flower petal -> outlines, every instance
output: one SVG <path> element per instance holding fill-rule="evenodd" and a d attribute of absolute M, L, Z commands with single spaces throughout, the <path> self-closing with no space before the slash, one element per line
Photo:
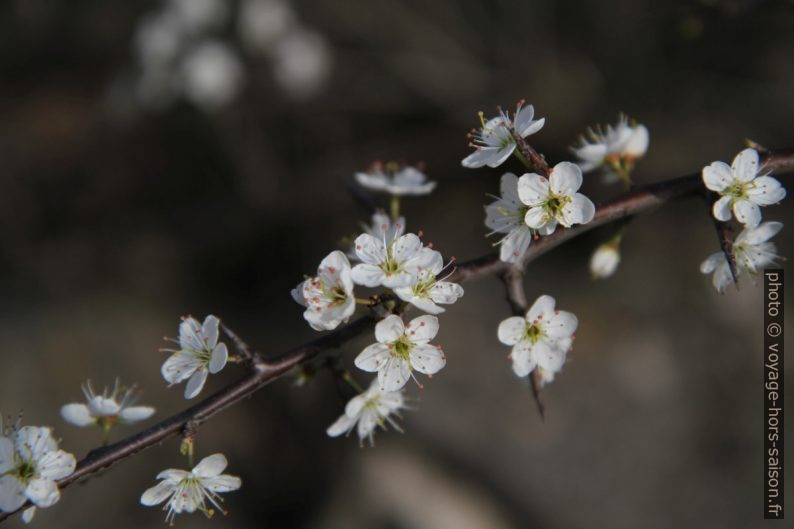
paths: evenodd
<path fill-rule="evenodd" d="M 578 321 L 575 315 L 566 311 L 556 311 L 547 322 L 543 325 L 543 329 L 548 336 L 553 339 L 557 339 L 570 337 L 575 332 L 578 325 Z"/>
<path fill-rule="evenodd" d="M 536 229 L 543 229 L 551 220 L 545 211 L 542 207 L 531 207 L 527 212 L 524 219 L 525 224 L 531 228 Z"/>
<path fill-rule="evenodd" d="M 451 304 L 464 295 L 464 290 L 459 284 L 445 281 L 437 281 L 431 288 L 429 292 L 429 296 L 434 302 L 444 304 Z"/>
<path fill-rule="evenodd" d="M 329 286 L 342 286 L 342 272 L 349 271 L 351 267 L 347 255 L 337 250 L 332 252 L 322 260 L 318 269 L 318 276 L 322 282 Z"/>
<path fill-rule="evenodd" d="M 405 334 L 412 342 L 417 344 L 426 343 L 433 339 L 436 335 L 439 329 L 438 317 L 431 315 L 422 315 L 410 321 L 405 327 Z"/>
<path fill-rule="evenodd" d="M 544 339 L 540 339 L 533 347 L 533 355 L 538 366 L 553 373 L 559 371 L 562 367 L 565 361 L 566 354 L 566 350 L 556 346 L 557 345 Z"/>
<path fill-rule="evenodd" d="M 500 242 L 500 260 L 510 263 L 515 263 L 519 261 L 526 251 L 532 240 L 532 233 L 524 223 L 511 230 Z"/>
<path fill-rule="evenodd" d="M 754 179 L 757 175 L 759 164 L 759 159 L 758 152 L 750 147 L 740 152 L 734 159 L 731 166 L 734 179 L 744 182 L 748 182 Z"/>
<path fill-rule="evenodd" d="M 125 408 L 120 412 L 119 416 L 121 420 L 127 423 L 136 422 L 147 419 L 153 415 L 155 411 L 154 407 L 142 406 L 134 406 Z"/>
<path fill-rule="evenodd" d="M 470 168 L 480 168 L 499 158 L 498 147 L 478 147 L 473 152 L 463 159 L 461 163 L 463 167 Z"/>
<path fill-rule="evenodd" d="M 55 450 L 47 453 L 40 458 L 36 466 L 38 476 L 45 479 L 54 480 L 58 480 L 66 477 L 74 472 L 76 465 L 76 460 L 73 454 L 60 450 Z"/>
<path fill-rule="evenodd" d="M 529 340 L 522 340 L 514 345 L 510 356 L 512 360 L 512 368 L 515 374 L 520 377 L 526 376 L 536 367 L 536 363 L 533 353 L 532 355 L 533 346 Z"/>
<path fill-rule="evenodd" d="M 521 341 L 527 329 L 527 323 L 526 318 L 515 316 L 503 320 L 499 325 L 497 331 L 497 335 L 500 342 L 506 345 L 514 345 Z"/>
<path fill-rule="evenodd" d="M 705 186 L 710 190 L 717 192 L 721 192 L 731 185 L 733 182 L 733 175 L 730 166 L 723 162 L 719 161 L 715 161 L 702 169 L 702 176 Z"/>
<path fill-rule="evenodd" d="M 180 383 L 190 377 L 201 365 L 198 359 L 193 355 L 184 351 L 177 351 L 168 358 L 161 367 L 161 374 L 165 380 L 172 384 Z"/>
<path fill-rule="evenodd" d="M 371 435 L 378 423 L 379 416 L 374 409 L 366 408 L 358 422 L 357 433 L 359 439 L 363 440 Z"/>
<path fill-rule="evenodd" d="M 571 198 L 573 199 L 562 207 L 562 219 L 557 218 L 562 226 L 569 227 L 575 224 L 587 224 L 593 219 L 595 212 L 595 207 L 591 200 L 581 193 L 577 193 Z"/>
<path fill-rule="evenodd" d="M 327 428 L 326 432 L 329 437 L 336 437 L 350 431 L 355 425 L 359 417 L 351 417 L 346 414 L 342 414 L 336 421 Z"/>
<path fill-rule="evenodd" d="M 422 249 L 422 243 L 418 236 L 412 233 L 408 233 L 397 238 L 394 242 L 392 248 L 392 256 L 397 262 L 401 263 L 411 258 Z"/>
<path fill-rule="evenodd" d="M 216 453 L 204 458 L 192 469 L 192 473 L 199 478 L 208 478 L 217 476 L 223 472 L 228 464 L 226 457 L 221 453 Z"/>
<path fill-rule="evenodd" d="M 395 341 L 404 334 L 405 329 L 404 324 L 400 316 L 392 314 L 377 323 L 375 327 L 375 336 L 377 341 L 383 344 L 387 344 Z"/>
<path fill-rule="evenodd" d="M 25 426 L 18 430 L 13 434 L 15 445 L 15 450 L 19 453 L 29 453 L 32 460 L 38 460 L 46 453 L 58 449 L 57 443 L 52 437 L 51 429 L 47 427 Z"/>
<path fill-rule="evenodd" d="M 18 509 L 24 505 L 27 500 L 25 493 L 25 485 L 15 477 L 8 475 L 3 475 L 0 479 L 0 511 L 10 512 Z"/>
<path fill-rule="evenodd" d="M 733 207 L 733 213 L 738 221 L 748 227 L 756 227 L 760 222 L 762 217 L 759 206 L 745 199 L 739 199 L 734 202 Z"/>
<path fill-rule="evenodd" d="M 378 372 L 378 381 L 382 391 L 392 392 L 400 390 L 406 383 L 410 376 L 410 367 L 408 363 L 401 358 L 397 357 L 391 357 L 384 368 Z"/>
<path fill-rule="evenodd" d="M 549 177 L 550 189 L 557 195 L 563 195 L 568 196 L 572 195 L 578 191 L 582 184 L 582 171 L 577 165 L 570 162 L 560 162 L 554 166 Z"/>
<path fill-rule="evenodd" d="M 549 192 L 549 181 L 544 177 L 535 173 L 529 173 L 521 176 L 518 180 L 517 189 L 518 195 L 522 203 L 529 206 L 533 206 L 538 205 L 544 202 L 548 196 Z"/>
<path fill-rule="evenodd" d="M 701 263 L 700 268 L 701 273 L 707 274 L 711 273 L 716 269 L 718 265 L 726 261 L 726 258 L 724 253 L 720 251 L 712 254 L 705 260 Z"/>
<path fill-rule="evenodd" d="M 228 353 L 227 346 L 223 343 L 218 343 L 213 349 L 209 365 L 209 372 L 213 374 L 217 373 L 223 369 L 227 362 L 228 358 Z"/>
<path fill-rule="evenodd" d="M 26 524 L 30 523 L 34 517 L 37 507 L 34 505 L 24 510 L 22 514 L 22 521 Z"/>
<path fill-rule="evenodd" d="M 201 334 L 206 348 L 210 349 L 214 348 L 217 343 L 219 335 L 219 327 L 220 321 L 215 315 L 208 315 L 203 322 Z"/>
<path fill-rule="evenodd" d="M 441 350 L 428 344 L 420 344 L 413 347 L 409 354 L 412 368 L 427 375 L 433 375 L 442 369 L 446 364 L 446 358 Z"/>
<path fill-rule="evenodd" d="M 554 298 L 548 295 L 542 295 L 536 299 L 536 300 L 527 312 L 526 319 L 529 322 L 534 322 L 538 320 L 550 320 L 554 313 L 555 306 L 556 302 Z"/>
<path fill-rule="evenodd" d="M 49 507 L 57 503 L 60 497 L 60 493 L 55 481 L 51 479 L 34 478 L 29 481 L 24 493 L 36 506 L 44 508 Z"/>
<path fill-rule="evenodd" d="M 209 490 L 216 493 L 223 493 L 238 490 L 241 486 L 241 480 L 239 477 L 226 474 L 223 474 L 218 476 L 203 479 L 202 484 Z"/>
<path fill-rule="evenodd" d="M 200 336 L 201 326 L 197 320 L 191 317 L 187 317 L 180 323 L 179 330 L 179 340 L 181 349 L 196 350 L 200 350 L 203 346 L 203 341 Z"/>
<path fill-rule="evenodd" d="M 191 399 L 198 395 L 203 388 L 208 375 L 208 370 L 202 367 L 195 371 L 188 381 L 185 388 L 184 395 L 185 399 Z"/>
<path fill-rule="evenodd" d="M 355 366 L 364 371 L 371 372 L 379 371 L 388 361 L 391 355 L 388 345 L 381 343 L 376 343 L 366 347 L 356 358 L 354 361 Z"/>
<path fill-rule="evenodd" d="M 358 236 L 354 242 L 354 246 L 357 257 L 365 264 L 378 265 L 386 260 L 386 249 L 383 241 L 377 239 L 371 235 L 366 233 Z"/>
<path fill-rule="evenodd" d="M 723 196 L 714 203 L 712 208 L 712 212 L 715 219 L 725 222 L 732 218 L 731 207 L 731 202 L 732 200 L 730 196 Z"/>
<path fill-rule="evenodd" d="M 768 241 L 778 233 L 783 227 L 783 223 L 775 221 L 767 221 L 754 228 L 746 229 L 737 237 L 736 241 L 737 243 L 742 242 L 752 245 L 757 245 Z"/>
<path fill-rule="evenodd" d="M 146 490 L 141 496 L 140 503 L 146 506 L 153 506 L 161 503 L 167 499 L 174 491 L 176 487 L 176 483 L 171 481 L 165 480 L 167 481 L 162 481 L 153 487 Z"/>
<path fill-rule="evenodd" d="M 747 194 L 752 202 L 764 206 L 779 203 L 786 195 L 786 191 L 777 179 L 769 176 L 757 177 L 753 182 L 753 186 L 747 190 Z"/>
<path fill-rule="evenodd" d="M 627 144 L 625 145 L 623 153 L 632 157 L 637 158 L 642 156 L 646 153 L 649 143 L 649 130 L 643 125 L 638 125 L 633 129 L 631 137 Z"/>
<path fill-rule="evenodd" d="M 353 267 L 351 273 L 352 280 L 357 284 L 368 287 L 375 287 L 379 286 L 385 277 L 385 275 L 381 268 L 377 265 L 363 263 L 365 264 L 358 264 Z"/>
<path fill-rule="evenodd" d="M 81 427 L 87 426 L 92 424 L 95 422 L 95 418 L 91 414 L 87 406 L 81 403 L 73 403 L 62 406 L 60 413 L 63 419 L 72 424 Z"/>
<path fill-rule="evenodd" d="M 108 398 L 101 395 L 96 395 L 88 401 L 88 407 L 93 416 L 116 416 L 120 410 L 120 405 L 112 398 Z"/>

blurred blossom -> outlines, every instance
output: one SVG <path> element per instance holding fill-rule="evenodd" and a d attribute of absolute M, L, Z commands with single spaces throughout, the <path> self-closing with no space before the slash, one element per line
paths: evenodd
<path fill-rule="evenodd" d="M 621 236 L 619 235 L 609 241 L 600 245 L 592 255 L 590 261 L 590 268 L 591 276 L 595 279 L 604 279 L 613 275 L 617 269 L 621 259 L 620 252 L 620 244 Z"/>
<path fill-rule="evenodd" d="M 225 23 L 228 13 L 228 4 L 223 0 L 170 0 L 168 4 L 169 9 L 175 16 L 179 23 L 180 27 L 191 33 L 202 33 L 220 27 Z"/>
<path fill-rule="evenodd" d="M 182 86 L 188 99 L 206 109 L 212 109 L 223 106 L 231 102 L 239 93 L 244 77 L 243 66 L 238 56 L 230 46 L 220 41 L 208 41 L 200 44 L 185 56 L 181 66 Z"/>
<path fill-rule="evenodd" d="M 274 75 L 276 80 L 289 96 L 299 99 L 309 98 L 317 94 L 325 85 L 330 74 L 331 58 L 327 43 L 317 32 L 302 28 L 287 33 L 276 45 L 273 51 L 274 69 Z"/>
<path fill-rule="evenodd" d="M 238 30 L 242 41 L 253 53 L 268 54 L 276 41 L 285 34 L 293 23 L 294 15 L 289 5 L 281 0 L 243 0 L 241 3 L 238 24 Z"/>
<path fill-rule="evenodd" d="M 163 11 L 145 16 L 138 26 L 134 38 L 134 47 L 141 65 L 144 69 L 165 65 L 175 60 L 179 53 L 182 43 L 179 20 L 173 12 Z"/>

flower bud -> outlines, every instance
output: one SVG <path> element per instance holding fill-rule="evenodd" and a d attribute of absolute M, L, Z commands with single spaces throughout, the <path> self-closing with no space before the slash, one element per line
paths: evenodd
<path fill-rule="evenodd" d="M 616 271 L 620 261 L 619 240 L 612 240 L 599 246 L 593 254 L 590 261 L 590 271 L 593 279 L 604 279 L 610 277 Z"/>

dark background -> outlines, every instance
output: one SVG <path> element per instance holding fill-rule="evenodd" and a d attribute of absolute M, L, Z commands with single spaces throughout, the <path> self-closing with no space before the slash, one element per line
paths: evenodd
<path fill-rule="evenodd" d="M 526 98 L 548 122 L 531 142 L 553 162 L 570 157 L 567 148 L 587 125 L 614 121 L 621 110 L 650 128 L 651 147 L 634 174 L 640 184 L 690 173 L 715 160 L 731 161 L 747 137 L 769 147 L 794 147 L 794 7 L 790 1 L 435 1 L 427 2 L 320 0 L 269 4 L 274 40 L 256 51 L 240 39 L 237 1 L 212 30 L 195 33 L 189 46 L 211 37 L 225 40 L 243 67 L 237 95 L 222 105 L 197 104 L 175 89 L 166 97 L 143 97 L 139 88 L 144 69 L 135 45 L 143 19 L 168 7 L 167 2 L 131 2 L 14 0 L 0 6 L 0 408 L 6 415 L 24 411 L 24 423 L 54 425 L 63 447 L 81 457 L 98 442 L 97 432 L 80 430 L 59 419 L 60 405 L 80 399 L 80 384 L 89 377 L 99 387 L 119 376 L 142 387 L 141 403 L 159 408 L 151 423 L 183 408 L 182 387 L 168 389 L 160 374 L 162 335 L 176 336 L 179 315 L 214 313 L 265 354 L 273 354 L 315 337 L 288 292 L 369 215 L 347 190 L 350 175 L 376 159 L 424 160 L 438 191 L 404 204 L 409 230 L 422 229 L 444 255 L 464 260 L 491 250 L 482 223 L 486 193 L 497 193 L 500 170 L 463 170 L 467 131 L 478 123 L 475 113 Z M 619 274 L 604 282 L 591 282 L 586 265 L 591 250 L 613 232 L 599 229 L 531 264 L 526 280 L 529 298 L 548 292 L 581 320 L 576 347 L 561 375 L 544 391 L 549 415 L 541 422 L 524 381 L 513 377 L 495 329 L 508 312 L 500 283 L 492 277 L 465 285 L 466 296 L 441 317 L 440 341 L 449 357 L 448 366 L 422 390 L 409 386 L 413 409 L 404 416 L 405 434 L 379 432 L 376 449 L 360 449 L 355 438 L 328 439 L 323 431 L 342 411 L 343 402 L 326 371 L 302 388 L 288 376 L 202 426 L 197 443 L 199 457 L 222 450 L 245 486 L 225 499 L 230 515 L 207 521 L 200 515 L 180 517 L 179 527 L 558 528 L 762 527 L 761 290 L 744 279 L 740 291 L 718 296 L 697 266 L 718 247 L 707 206 L 692 198 L 635 220 L 625 238 Z M 57 506 L 37 513 L 37 527 L 162 527 L 164 512 L 139 506 L 138 497 L 163 467 L 184 466 L 174 439 L 68 491 Z M 203 397 L 241 375 L 232 364 L 208 381 Z M 620 191 L 588 176 L 584 191 L 598 200 Z M 765 219 L 794 220 L 787 202 L 764 210 Z M 367 335 L 344 349 L 347 365 L 372 338 Z M 787 227 L 776 238 L 781 255 L 794 255 Z M 116 440 L 136 427 L 113 431 Z M 504 169 L 521 170 L 513 159 Z"/>

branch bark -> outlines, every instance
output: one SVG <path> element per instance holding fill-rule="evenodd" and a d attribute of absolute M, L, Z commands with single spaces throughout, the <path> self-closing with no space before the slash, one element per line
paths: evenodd
<path fill-rule="evenodd" d="M 243 354 L 251 354 L 248 374 L 187 409 L 148 428 L 110 445 L 92 450 L 79 462 L 74 473 L 58 482 L 61 489 L 108 468 L 145 449 L 158 444 L 171 437 L 179 435 L 187 424 L 199 425 L 226 408 L 244 399 L 295 367 L 336 348 L 373 327 L 375 317 L 365 316 L 307 343 L 272 357 L 265 357 L 251 350 L 239 339 L 233 339 Z M 500 261 L 497 253 L 488 254 L 460 264 L 447 281 L 464 282 L 488 275 L 504 275 L 515 266 L 521 272 L 531 261 L 580 234 L 602 225 L 630 216 L 648 212 L 672 200 L 700 193 L 702 188 L 700 172 L 636 188 L 600 205 L 591 223 L 568 229 L 558 229 L 554 234 L 532 242 L 521 263 L 513 265 Z M 773 172 L 794 171 L 794 148 L 762 153 L 762 171 Z M 522 303 L 526 306 L 526 299 L 509 292 L 516 289 L 515 279 L 511 279 L 511 285 L 508 290 L 514 310 Z M 0 513 L 0 522 L 31 505 L 27 504 L 16 511 Z"/>

